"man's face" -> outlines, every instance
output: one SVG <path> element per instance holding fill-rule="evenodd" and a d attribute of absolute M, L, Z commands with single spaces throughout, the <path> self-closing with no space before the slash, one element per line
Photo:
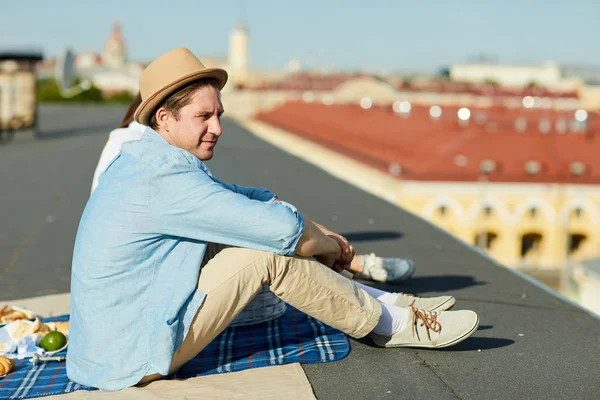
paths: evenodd
<path fill-rule="evenodd" d="M 219 91 L 209 84 L 198 89 L 193 95 L 190 103 L 180 109 L 179 114 L 177 118 L 170 112 L 166 118 L 166 124 L 161 124 L 161 133 L 170 144 L 181 148 L 191 153 L 201 160 L 210 160 L 214 154 L 214 149 L 222 132 L 220 118 L 223 112 L 223 106 L 221 102 Z"/>

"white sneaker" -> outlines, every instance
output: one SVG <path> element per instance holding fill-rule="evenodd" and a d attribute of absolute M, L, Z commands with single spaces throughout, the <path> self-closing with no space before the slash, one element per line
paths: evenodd
<path fill-rule="evenodd" d="M 408 308 L 412 305 L 415 308 L 427 311 L 436 311 L 438 312 L 448 310 L 457 302 L 453 296 L 441 296 L 428 298 L 424 298 L 400 292 L 393 294 L 397 295 L 397 299 L 394 305 L 399 307 Z"/>
<path fill-rule="evenodd" d="M 411 277 L 414 271 L 414 264 L 410 259 L 396 258 L 386 258 L 378 257 L 373 253 L 363 256 L 362 265 L 365 270 L 361 273 L 354 274 L 356 278 L 386 283 L 391 283 L 403 281 Z"/>
<path fill-rule="evenodd" d="M 449 347 L 463 341 L 472 335 L 477 330 L 479 323 L 479 319 L 476 313 L 468 310 L 454 311 L 447 311 L 439 313 L 421 310 L 414 308 L 411 304 L 412 317 L 411 321 L 399 332 L 391 336 L 380 335 L 373 333 L 369 334 L 375 344 L 381 347 L 404 347 L 437 348 Z"/>

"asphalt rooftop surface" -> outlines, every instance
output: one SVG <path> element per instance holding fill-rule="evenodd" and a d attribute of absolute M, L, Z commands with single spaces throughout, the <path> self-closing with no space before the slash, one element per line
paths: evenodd
<path fill-rule="evenodd" d="M 224 120 L 224 133 L 218 145 L 215 159 L 207 163 L 216 176 L 230 182 L 250 186 L 265 186 L 299 208 L 305 215 L 347 236 L 360 253 L 374 252 L 382 256 L 401 256 L 413 259 L 417 268 L 412 280 L 398 286 L 373 285 L 386 289 L 426 295 L 453 294 L 457 299 L 455 309 L 472 309 L 480 315 L 480 329 L 467 341 L 445 350 L 387 349 L 375 348 L 368 339 L 352 341 L 352 351 L 346 359 L 335 363 L 303 365 L 318 398 L 323 399 L 541 399 L 600 399 L 600 320 L 551 294 L 483 256 L 422 220 L 380 199 L 353 187 L 255 137 L 232 121 Z M 124 112 L 125 107 L 67 106 L 42 106 L 40 110 L 40 129 L 37 139 L 29 132 L 20 132 L 0 142 L 0 301 L 69 291 L 72 248 L 79 219 L 88 196 L 94 169 L 108 132 L 117 124 Z"/>

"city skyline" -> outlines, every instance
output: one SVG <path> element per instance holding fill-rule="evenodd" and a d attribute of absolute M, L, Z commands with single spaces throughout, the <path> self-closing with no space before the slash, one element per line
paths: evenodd
<path fill-rule="evenodd" d="M 311 0 L 302 4 L 228 1 L 213 6 L 184 1 L 166 6 L 156 1 L 120 3 L 116 1 L 107 1 L 100 4 L 83 4 L 70 0 L 38 4 L 34 7 L 30 1 L 13 4 L 3 12 L 5 19 L 0 27 L 0 48 L 15 47 L 40 47 L 46 57 L 53 57 L 68 45 L 77 52 L 89 50 L 100 53 L 114 19 L 121 22 L 129 56 L 131 60 L 148 61 L 174 47 L 185 46 L 201 56 L 226 56 L 230 32 L 240 19 L 249 27 L 251 66 L 262 68 L 285 68 L 291 59 L 298 59 L 304 67 L 348 70 L 395 71 L 435 71 L 450 64 L 461 63 L 482 55 L 506 64 L 537 64 L 549 60 L 569 65 L 600 65 L 600 55 L 596 50 L 594 38 L 600 37 L 600 26 L 594 23 L 594 17 L 600 14 L 600 3 L 584 0 L 569 4 L 549 4 L 536 0 L 523 4 L 513 1 L 497 4 L 466 1 L 459 5 L 437 2 L 430 4 L 396 4 L 390 1 L 381 1 L 370 4 L 334 1 L 321 4 Z M 151 28 L 162 25 L 167 28 L 160 31 Z"/>

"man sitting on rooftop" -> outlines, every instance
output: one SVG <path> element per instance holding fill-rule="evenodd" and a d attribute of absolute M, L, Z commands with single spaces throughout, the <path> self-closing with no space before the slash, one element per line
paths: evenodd
<path fill-rule="evenodd" d="M 161 378 L 176 371 L 197 354 L 221 332 L 267 283 L 278 297 L 307 314 L 356 338 L 369 335 L 376 345 L 384 347 L 413 346 L 431 348 L 451 346 L 471 336 L 478 327 L 478 317 L 473 311 L 445 311 L 454 304 L 454 298 L 448 296 L 426 299 L 380 291 L 354 282 L 342 275 L 354 259 L 354 250 L 345 238 L 304 217 L 293 205 L 280 200 L 267 189 L 243 187 L 222 182 L 213 176 L 202 161 L 212 159 L 221 131 L 220 119 L 223 111 L 220 95 L 228 74 L 222 69 L 207 69 L 188 49 L 178 48 L 163 55 L 151 63 L 142 74 L 140 85 L 142 101 L 135 114 L 136 121 L 148 126 L 141 140 L 127 143 L 100 178 L 98 187 L 88 201 L 80 222 L 73 257 L 70 340 L 67 361 L 67 375 L 75 382 L 108 390 L 116 390 Z"/>
<path fill-rule="evenodd" d="M 394 257 L 380 257 L 371 252 L 370 254 L 358 255 L 355 256 L 348 270 L 353 273 L 355 278 L 390 283 L 398 283 L 409 279 L 413 273 L 415 268 L 412 260 Z M 99 177 L 121 150 L 123 144 L 127 142 L 141 139 L 145 130 L 146 126 L 134 121 L 133 117 L 136 110 L 142 102 L 140 94 L 137 94 L 130 104 L 118 128 L 111 131 L 108 139 L 102 151 L 94 173 L 91 191 L 93 193 L 98 184 Z"/>

